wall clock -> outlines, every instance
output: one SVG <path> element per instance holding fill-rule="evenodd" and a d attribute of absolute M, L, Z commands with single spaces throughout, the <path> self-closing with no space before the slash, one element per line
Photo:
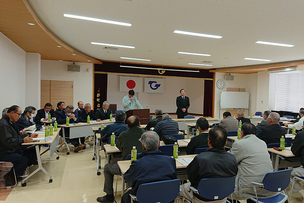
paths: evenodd
<path fill-rule="evenodd" d="M 218 81 L 217 79 L 216 85 L 218 89 L 222 90 L 225 86 L 225 81 L 223 79 L 219 79 Z"/>

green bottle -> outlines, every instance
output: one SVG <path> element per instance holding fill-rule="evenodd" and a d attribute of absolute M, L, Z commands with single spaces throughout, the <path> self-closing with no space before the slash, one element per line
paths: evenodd
<path fill-rule="evenodd" d="M 137 153 L 136 146 L 133 146 L 133 149 L 131 151 L 131 164 L 132 162 L 132 161 L 136 161 L 137 159 Z"/>
<path fill-rule="evenodd" d="M 198 136 L 200 132 L 199 131 L 197 128 L 196 132 L 196 136 Z"/>
<path fill-rule="evenodd" d="M 54 131 L 57 131 L 58 127 L 58 125 L 57 121 L 55 121 L 54 126 Z"/>
<path fill-rule="evenodd" d="M 69 125 L 70 120 L 69 117 L 66 117 L 66 126 L 70 126 Z"/>
<path fill-rule="evenodd" d="M 47 126 L 45 129 L 45 137 L 48 137 L 50 132 Z"/>
<path fill-rule="evenodd" d="M 111 139 L 111 146 L 114 146 L 115 144 L 115 136 L 114 132 L 112 132 Z"/>
<path fill-rule="evenodd" d="M 173 147 L 173 158 L 178 158 L 178 146 L 176 141 Z"/>
<path fill-rule="evenodd" d="M 50 135 L 53 135 L 53 131 L 54 129 L 51 123 L 49 128 L 50 130 Z"/>
<path fill-rule="evenodd" d="M 239 124 L 238 132 L 237 137 L 239 139 L 241 139 L 241 133 L 242 121 L 240 121 Z"/>
<path fill-rule="evenodd" d="M 280 149 L 284 150 L 285 148 L 285 139 L 283 135 L 280 139 Z"/>
<path fill-rule="evenodd" d="M 87 119 L 87 123 L 90 123 L 90 116 L 88 114 Z"/>
<path fill-rule="evenodd" d="M 49 111 L 48 116 L 48 121 L 51 121 L 51 113 Z"/>
<path fill-rule="evenodd" d="M 293 126 L 292 129 L 292 134 L 295 135 L 295 126 Z"/>
<path fill-rule="evenodd" d="M 250 118 L 254 117 L 253 116 L 252 112 L 250 115 Z"/>
<path fill-rule="evenodd" d="M 113 116 L 111 112 L 110 117 L 110 121 L 112 121 L 112 118 Z"/>

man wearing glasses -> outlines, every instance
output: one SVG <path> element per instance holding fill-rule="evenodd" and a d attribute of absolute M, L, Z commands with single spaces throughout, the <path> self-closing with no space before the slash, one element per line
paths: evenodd
<path fill-rule="evenodd" d="M 26 143 L 33 142 L 33 138 L 39 137 L 37 133 L 30 134 L 20 134 L 20 133 L 15 123 L 21 116 L 22 112 L 19 106 L 14 105 L 9 108 L 7 112 L 0 121 L 0 161 L 7 161 L 13 163 L 15 172 L 18 180 L 21 180 L 21 177 L 26 169 L 26 167 L 31 165 L 35 163 L 36 161 L 35 153 L 34 148 L 29 149 L 21 144 Z M 13 169 L 3 176 L 6 186 L 14 185 L 15 182 L 14 177 Z"/>

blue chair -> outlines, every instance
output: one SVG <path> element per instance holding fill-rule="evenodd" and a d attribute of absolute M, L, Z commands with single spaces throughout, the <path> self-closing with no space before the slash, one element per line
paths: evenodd
<path fill-rule="evenodd" d="M 177 140 L 184 139 L 184 134 L 172 134 L 167 136 L 172 136 L 176 138 Z"/>
<path fill-rule="evenodd" d="M 195 118 L 195 116 L 184 116 L 185 119 L 191 119 Z"/>
<path fill-rule="evenodd" d="M 280 126 L 283 126 L 283 122 L 281 120 L 279 123 Z"/>
<path fill-rule="evenodd" d="M 286 115 L 284 115 L 283 118 L 292 119 L 294 119 L 294 116 Z"/>
<path fill-rule="evenodd" d="M 212 128 L 215 126 L 219 125 L 219 123 L 213 123 L 211 127 Z"/>
<path fill-rule="evenodd" d="M 201 152 L 205 152 L 207 150 L 211 148 L 208 147 L 204 147 L 206 148 L 196 148 L 194 152 L 194 154 L 200 154 Z"/>
<path fill-rule="evenodd" d="M 292 199 L 293 188 L 296 180 L 299 181 L 304 181 L 304 177 L 294 176 L 292 180 L 292 183 L 290 193 L 290 199 Z"/>
<path fill-rule="evenodd" d="M 173 146 L 175 145 L 171 144 L 169 145 L 163 145 L 159 147 L 159 150 L 165 154 L 169 156 L 173 156 Z"/>
<path fill-rule="evenodd" d="M 267 148 L 280 147 L 280 143 L 269 143 L 268 145 L 267 143 Z"/>
<path fill-rule="evenodd" d="M 250 198 L 255 202 L 264 203 L 284 203 L 288 198 L 287 193 L 286 195 L 285 190 L 290 183 L 290 179 L 291 173 L 293 169 L 286 169 L 288 170 L 284 170 L 267 173 L 264 178 L 262 182 L 263 183 L 252 182 L 254 189 L 255 193 L 255 197 Z M 280 192 L 279 194 L 273 197 L 269 198 L 258 198 L 256 191 L 256 188 L 263 188 L 269 191 L 276 192 Z"/>
<path fill-rule="evenodd" d="M 116 114 L 123 112 L 123 110 L 116 110 L 115 113 Z"/>
<path fill-rule="evenodd" d="M 131 200 L 131 202 L 138 201 L 138 203 L 153 203 L 157 202 L 168 203 L 174 201 L 174 199 L 178 196 L 180 189 L 180 179 L 173 179 L 175 180 L 156 181 L 158 182 L 145 183 L 140 185 L 137 191 L 136 196 L 130 194 Z"/>
<path fill-rule="evenodd" d="M 228 131 L 227 136 L 237 136 L 237 132 L 239 131 Z"/>
<path fill-rule="evenodd" d="M 190 187 L 191 190 L 195 193 L 204 198 L 212 200 L 218 200 L 223 199 L 227 197 L 234 192 L 235 184 L 235 176 L 231 177 L 211 178 L 207 178 L 201 179 L 198 185 L 197 189 Z"/>
<path fill-rule="evenodd" d="M 256 111 L 255 116 L 260 116 L 261 118 L 263 114 L 261 113 L 263 112 L 257 112 Z"/>
<path fill-rule="evenodd" d="M 124 159 L 127 160 L 131 160 L 131 154 L 128 154 L 126 158 Z M 137 153 L 137 158 L 140 154 L 141 156 L 141 153 Z"/>
<path fill-rule="evenodd" d="M 291 146 L 291 142 L 292 138 L 285 138 L 285 147 L 290 147 Z"/>
<path fill-rule="evenodd" d="M 149 116 L 149 121 L 151 121 L 153 116 Z"/>
<path fill-rule="evenodd" d="M 261 132 L 261 130 L 257 130 L 257 134 Z"/>

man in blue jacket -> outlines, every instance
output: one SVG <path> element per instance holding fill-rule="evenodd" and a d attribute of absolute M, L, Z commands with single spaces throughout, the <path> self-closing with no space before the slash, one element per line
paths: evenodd
<path fill-rule="evenodd" d="M 126 114 L 122 112 L 116 114 L 116 122 L 112 124 L 108 125 L 102 130 L 99 127 L 98 133 L 100 133 L 101 137 L 101 141 L 105 143 L 108 143 L 110 139 L 109 139 L 114 131 L 115 137 L 116 135 L 115 140 L 117 139 L 121 132 L 128 130 L 128 128 L 126 124 L 125 125 Z"/>
<path fill-rule="evenodd" d="M 29 107 L 26 107 L 23 113 L 20 118 L 17 122 L 15 122 L 17 126 L 19 131 L 23 130 L 23 129 L 33 125 L 35 124 L 31 122 L 30 119 L 33 118 L 36 110 L 36 108 L 32 106 L 27 106 Z"/>

